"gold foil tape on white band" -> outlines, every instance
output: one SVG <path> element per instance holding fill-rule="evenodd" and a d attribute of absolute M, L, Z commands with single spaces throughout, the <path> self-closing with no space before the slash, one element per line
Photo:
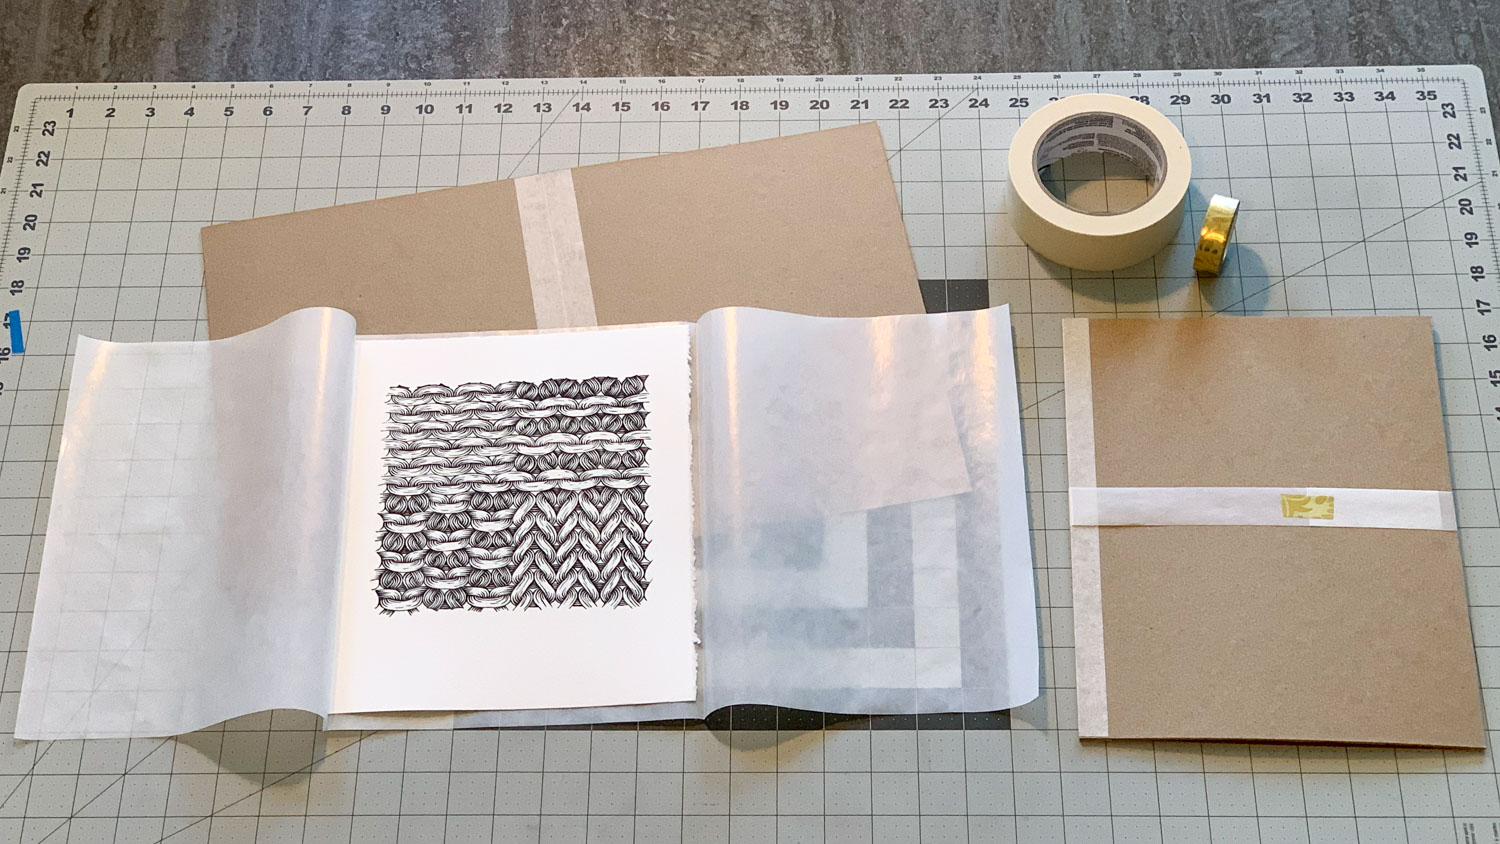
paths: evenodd
<path fill-rule="evenodd" d="M 538 329 L 596 326 L 597 321 L 576 198 L 570 170 L 560 170 L 515 179 L 515 189 L 536 320 Z"/>
<path fill-rule="evenodd" d="M 1242 487 L 1108 487 L 1076 486 L 1069 488 L 1071 525 L 1078 526 L 1222 525 L 1340 527 L 1450 531 L 1457 530 L 1454 500 L 1451 491 L 1353 488 Z"/>
<path fill-rule="evenodd" d="M 1057 263 L 1084 270 L 1116 270 L 1147 260 L 1168 244 L 1181 225 L 1183 207 L 1191 175 L 1191 156 L 1182 134 L 1164 115 L 1147 105 L 1117 95 L 1085 94 L 1067 97 L 1040 108 L 1023 123 L 1012 140 L 1008 154 L 1009 218 L 1018 235 L 1036 252 Z M 1142 205 L 1119 214 L 1092 214 L 1069 207 L 1052 194 L 1042 182 L 1038 170 L 1077 152 L 1108 152 L 1130 160 L 1146 174 L 1153 191 Z"/>

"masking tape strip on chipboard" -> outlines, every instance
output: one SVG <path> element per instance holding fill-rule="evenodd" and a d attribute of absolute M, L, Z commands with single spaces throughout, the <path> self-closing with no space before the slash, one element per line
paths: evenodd
<path fill-rule="evenodd" d="M 570 170 L 559 170 L 515 179 L 516 196 L 538 330 L 595 326 L 597 321 L 576 196 Z"/>
<path fill-rule="evenodd" d="M 1102 594 L 1098 527 L 1076 526 L 1070 530 L 1070 547 L 1075 623 L 1075 660 L 1079 735 L 1083 737 L 1104 737 L 1108 735 L 1108 724 L 1102 619 Z M 1064 320 L 1062 324 L 1066 413 L 1066 442 L 1068 453 L 1068 475 L 1070 488 L 1090 488 L 1096 486 L 1091 363 L 1089 352 L 1089 324 L 1087 320 Z"/>

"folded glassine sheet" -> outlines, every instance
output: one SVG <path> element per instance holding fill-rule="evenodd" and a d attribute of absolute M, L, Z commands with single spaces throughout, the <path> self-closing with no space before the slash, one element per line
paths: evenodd
<path fill-rule="evenodd" d="M 741 308 L 712 311 L 697 322 L 567 331 L 359 338 L 345 312 L 308 308 L 238 337 L 202 343 L 78 343 L 17 722 L 21 739 L 173 735 L 261 709 L 296 708 L 328 716 L 327 727 L 528 725 L 697 717 L 731 703 L 763 703 L 824 711 L 921 712 L 1010 708 L 1035 698 L 1040 676 L 1010 316 L 1004 308 L 949 314 L 829 320 Z"/>

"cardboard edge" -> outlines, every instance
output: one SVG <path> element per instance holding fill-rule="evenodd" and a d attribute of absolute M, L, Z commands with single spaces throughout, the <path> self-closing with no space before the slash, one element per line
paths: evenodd
<path fill-rule="evenodd" d="M 1451 520 L 1458 548 L 1459 580 L 1462 586 L 1464 602 L 1470 610 L 1463 619 L 1472 649 L 1474 677 L 1479 697 L 1478 719 L 1476 735 L 1468 739 L 1469 743 L 1443 746 L 1466 750 L 1488 750 L 1489 708 L 1486 704 L 1477 643 L 1474 639 L 1474 626 L 1472 618 L 1472 603 L 1462 544 L 1453 477 L 1453 461 L 1451 451 L 1447 456 L 1446 488 L 1450 493 L 1443 517 Z M 1425 315 L 1418 315 L 1409 318 L 1421 322 L 1429 345 L 1432 383 L 1437 385 L 1437 401 L 1435 411 L 1439 421 L 1437 426 L 1446 446 L 1449 441 L 1447 419 L 1443 411 L 1442 380 L 1439 340 L 1432 317 Z M 1482 77 L 1478 82 L 1483 89 Z"/>
<path fill-rule="evenodd" d="M 1083 742 L 1134 741 L 1155 741 L 1224 744 L 1319 746 L 1412 749 L 1432 749 L 1465 752 L 1485 751 L 1488 747 L 1483 737 L 1461 741 L 1424 743 L 1412 741 L 1401 742 L 1397 741 L 1357 740 L 1333 737 L 1321 738 L 1307 738 L 1224 736 L 1210 736 L 1183 734 L 1162 734 L 1151 732 L 1132 731 L 1121 735 L 1111 736 L 1078 736 Z"/>
<path fill-rule="evenodd" d="M 906 248 L 901 250 L 909 276 L 914 279 L 918 279 L 919 275 L 910 243 L 909 234 L 905 226 L 901 200 L 896 185 L 896 181 L 893 177 L 884 181 L 886 189 L 886 203 L 898 225 L 901 242 Z M 846 129 L 857 129 L 869 126 L 869 131 L 862 133 L 869 136 L 869 142 L 878 149 L 878 154 L 886 160 L 888 171 L 890 160 L 893 156 L 888 149 L 883 135 L 877 123 L 873 122 L 862 123 L 849 127 L 835 127 Z M 858 135 L 851 131 L 851 135 Z"/>
<path fill-rule="evenodd" d="M 1109 738 L 1106 677 L 1103 632 L 1099 528 L 1072 526 L 1070 530 L 1070 563 L 1072 575 L 1074 618 L 1074 637 L 1078 730 L 1080 738 Z M 1066 319 L 1062 321 L 1068 474 L 1070 487 L 1091 488 L 1097 486 L 1096 476 L 1089 321 L 1085 319 Z"/>

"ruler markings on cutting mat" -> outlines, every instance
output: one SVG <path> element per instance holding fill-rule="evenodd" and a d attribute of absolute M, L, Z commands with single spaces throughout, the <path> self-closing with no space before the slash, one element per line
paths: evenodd
<path fill-rule="evenodd" d="M 125 340 L 205 337 L 196 229 L 202 224 L 572 166 L 876 120 L 882 125 L 923 286 L 940 285 L 944 303 L 975 305 L 975 285 L 1014 311 L 1046 666 L 1043 697 L 1014 712 L 1004 754 L 987 761 L 973 749 L 945 767 L 917 753 L 883 767 L 953 773 L 1014 772 L 1008 827 L 1024 840 L 1057 825 L 1071 785 L 1035 780 L 1070 771 L 1104 771 L 1115 796 L 1141 785 L 1116 778 L 1151 772 L 1158 818 L 1111 795 L 1101 815 L 1069 813 L 1069 837 L 1090 838 L 1090 822 L 1144 823 L 1147 834 L 1245 827 L 1259 833 L 1283 821 L 1423 840 L 1500 837 L 1500 788 L 1492 763 L 1440 752 L 1392 754 L 1352 749 L 1336 774 L 1360 805 L 1327 807 L 1299 789 L 1303 816 L 1257 818 L 1263 807 L 1173 807 L 1159 797 L 1176 770 L 1208 777 L 1275 770 L 1328 776 L 1329 761 L 1295 749 L 1161 745 L 1143 762 L 1137 744 L 1078 748 L 1074 731 L 1058 319 L 1073 315 L 1199 316 L 1220 313 L 1427 313 L 1434 318 L 1476 639 L 1489 711 L 1500 712 L 1500 578 L 1489 577 L 1500 551 L 1496 488 L 1500 459 L 1500 273 L 1490 182 L 1500 176 L 1482 77 L 1470 66 L 1065 73 L 516 80 L 35 85 L 21 90 L 0 176 L 0 313 L 19 310 L 27 352 L 0 357 L 0 632 L 10 630 L 0 729 L 12 723 L 61 413 L 69 335 L 82 331 Z M 1030 258 L 1003 216 L 1004 147 L 1021 119 L 1053 97 L 1091 90 L 1144 98 L 1183 127 L 1195 156 L 1195 187 L 1177 240 L 1145 270 L 1077 274 Z M 87 823 L 70 808 L 100 799 L 77 784 L 79 774 L 150 776 L 73 758 L 66 743 L 0 744 L 0 774 L 20 777 L 0 789 L 0 841 L 9 840 L 8 814 L 46 830 Z M 1191 243 L 1208 194 L 1238 195 L 1247 202 L 1223 279 L 1200 285 L 1191 272 Z M 223 735 L 302 736 L 314 727 L 304 715 L 240 718 Z M 203 822 L 211 812 L 173 814 L 165 804 L 154 817 L 163 836 Z M 1365 776 L 1397 777 L 1397 801 L 1369 797 Z M 75 801 L 47 799 L 61 775 L 74 781 Z M 547 732 L 549 747 L 590 740 L 587 733 Z M 547 753 L 533 773 L 576 770 Z M 1446 810 L 1417 805 L 1407 792 L 1445 801 Z M 313 765 L 314 751 L 274 776 Z M 262 775 L 210 764 L 222 775 Z M 922 781 L 925 796 L 946 785 Z M 802 759 L 798 771 L 828 767 Z M 831 831 L 837 807 L 824 803 Z M 173 753 L 197 753 L 183 740 Z"/>

